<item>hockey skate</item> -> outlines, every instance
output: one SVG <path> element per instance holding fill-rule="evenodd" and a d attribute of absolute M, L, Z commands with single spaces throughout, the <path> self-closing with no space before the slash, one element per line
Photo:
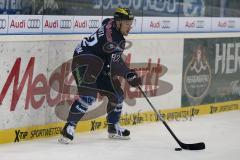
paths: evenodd
<path fill-rule="evenodd" d="M 74 126 L 70 124 L 66 123 L 62 131 L 61 130 L 61 135 L 59 139 L 58 140 L 59 143 L 65 144 L 69 144 L 73 139 L 74 138 L 75 126 Z"/>
<path fill-rule="evenodd" d="M 116 124 L 108 124 L 108 138 L 113 139 L 128 140 L 130 139 L 130 131 L 126 129 L 120 127 L 118 123 Z"/>

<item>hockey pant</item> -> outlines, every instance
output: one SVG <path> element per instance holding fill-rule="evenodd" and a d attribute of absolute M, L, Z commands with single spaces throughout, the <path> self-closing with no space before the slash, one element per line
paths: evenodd
<path fill-rule="evenodd" d="M 95 81 L 95 83 L 92 79 L 92 83 L 89 83 L 89 75 L 86 75 L 86 71 L 87 67 L 86 66 L 80 67 L 78 67 L 77 62 L 73 60 L 72 67 L 72 72 L 76 82 L 78 90 L 79 95 L 79 99 L 74 101 L 71 106 L 67 120 L 67 121 L 73 125 L 76 125 L 81 119 L 87 111 L 89 107 L 90 106 L 96 101 L 97 93 L 100 93 L 100 95 L 109 97 L 108 98 L 107 111 L 107 123 L 115 124 L 119 122 L 122 110 L 122 106 L 124 98 L 124 94 L 119 80 L 118 79 L 114 79 L 102 73 L 101 73 Z M 88 78 L 86 81 L 86 77 Z"/>

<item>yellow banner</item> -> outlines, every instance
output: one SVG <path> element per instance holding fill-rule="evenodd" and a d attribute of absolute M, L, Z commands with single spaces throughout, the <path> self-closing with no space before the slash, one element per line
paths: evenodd
<path fill-rule="evenodd" d="M 230 101 L 228 102 L 217 103 L 198 106 L 186 107 L 182 108 L 168 109 L 159 111 L 164 119 L 167 121 L 173 121 L 171 120 L 180 121 L 185 121 L 192 120 L 196 116 L 219 113 L 219 112 L 223 112 L 235 110 L 240 110 L 240 101 Z M 0 131 L 0 144 L 7 143 L 17 142 L 35 139 L 55 136 L 60 134 L 60 132 L 64 124 L 62 121 L 58 123 L 53 123 L 44 125 L 9 129 Z M 159 121 L 155 113 L 150 111 L 148 112 L 140 112 L 132 114 L 127 113 L 123 114 L 120 121 L 121 125 L 133 125 L 140 124 L 144 122 L 152 122 Z M 100 129 L 107 128 L 105 116 L 99 118 L 87 121 L 81 121 L 76 128 L 76 132 L 80 132 L 93 131 Z"/>

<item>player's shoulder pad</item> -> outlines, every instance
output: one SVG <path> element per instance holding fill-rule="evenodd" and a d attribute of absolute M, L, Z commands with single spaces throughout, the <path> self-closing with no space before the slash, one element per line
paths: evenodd
<path fill-rule="evenodd" d="M 108 23 L 112 18 L 107 18 L 102 21 L 102 25 L 104 25 Z"/>

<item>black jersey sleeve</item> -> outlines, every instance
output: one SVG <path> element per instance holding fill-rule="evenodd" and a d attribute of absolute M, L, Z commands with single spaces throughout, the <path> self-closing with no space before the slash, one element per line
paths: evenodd
<path fill-rule="evenodd" d="M 126 78 L 127 73 L 131 72 L 130 71 L 130 70 L 129 68 L 123 60 L 121 57 L 118 62 L 119 63 L 112 63 L 111 66 L 111 71 L 112 75 L 121 76 L 121 77 Z"/>

